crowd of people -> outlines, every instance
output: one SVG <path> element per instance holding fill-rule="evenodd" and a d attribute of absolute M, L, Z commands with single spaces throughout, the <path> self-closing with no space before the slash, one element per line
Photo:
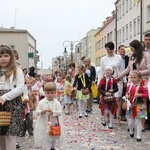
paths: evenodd
<path fill-rule="evenodd" d="M 60 145 L 65 143 L 65 138 L 62 126 L 62 121 L 61 114 L 68 115 L 78 111 L 78 117 L 81 119 L 88 116 L 93 110 L 93 100 L 95 96 L 91 87 L 96 85 L 98 92 L 98 97 L 100 97 L 99 107 L 100 111 L 101 125 L 106 126 L 108 122 L 108 128 L 113 131 L 113 123 L 115 117 L 117 126 L 121 126 L 121 121 L 127 121 L 129 135 L 132 139 L 134 136 L 134 124 L 137 123 L 136 138 L 139 143 L 142 139 L 142 133 L 146 130 L 150 130 L 150 115 L 149 111 L 150 104 L 149 100 L 150 96 L 150 48 L 150 32 L 144 36 L 144 47 L 139 40 L 134 40 L 129 44 L 132 54 L 130 57 L 125 54 L 126 45 L 120 45 L 118 48 L 118 55 L 114 51 L 115 47 L 113 42 L 109 42 L 105 44 L 106 53 L 107 55 L 102 58 L 100 64 L 100 72 L 98 75 L 98 81 L 96 84 L 96 70 L 95 66 L 91 61 L 89 57 L 83 56 L 81 59 L 81 64 L 77 66 L 72 61 L 69 65 L 69 70 L 59 70 L 54 72 L 53 76 L 42 76 L 35 73 L 35 68 L 31 66 L 29 73 L 27 68 L 21 69 L 21 66 L 18 62 L 19 57 L 17 51 L 12 51 L 7 45 L 0 45 L 0 115 L 1 119 L 4 112 L 11 112 L 10 123 L 6 125 L 4 121 L 0 120 L 0 146 L 1 150 L 14 150 L 20 147 L 18 141 L 18 137 L 24 137 L 27 133 L 31 136 L 34 136 L 36 147 L 44 146 L 46 150 L 55 150 L 56 146 Z M 53 127 L 57 127 L 57 132 L 53 132 Z M 33 120 L 36 120 L 34 128 L 33 126 Z M 61 134 L 58 130 L 61 126 Z"/>

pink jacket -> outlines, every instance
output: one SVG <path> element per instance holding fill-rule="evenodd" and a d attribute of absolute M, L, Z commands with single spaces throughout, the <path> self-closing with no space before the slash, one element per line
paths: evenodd
<path fill-rule="evenodd" d="M 136 64 L 136 70 L 140 72 L 142 76 L 143 79 L 147 79 L 148 80 L 150 76 L 150 53 L 148 53 L 144 52 L 143 57 L 140 64 Z M 130 73 L 129 72 L 133 70 L 133 64 L 135 61 L 136 60 L 131 60 L 130 58 L 129 62 L 128 67 L 117 77 L 121 79 L 126 75 Z"/>

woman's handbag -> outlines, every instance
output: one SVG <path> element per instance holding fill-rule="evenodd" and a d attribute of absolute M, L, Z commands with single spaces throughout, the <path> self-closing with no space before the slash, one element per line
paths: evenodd
<path fill-rule="evenodd" d="M 58 124 L 52 125 L 50 123 L 49 128 L 49 133 L 48 131 L 49 136 L 57 136 L 61 135 L 61 128 L 59 124 L 59 121 L 58 116 L 56 116 Z M 50 113 L 48 116 L 48 122 L 50 122 Z"/>
<path fill-rule="evenodd" d="M 10 102 L 10 111 L 0 111 L 0 126 L 9 126 L 11 124 L 12 110 L 12 102 Z"/>
<path fill-rule="evenodd" d="M 82 88 L 82 94 L 84 95 L 88 95 L 89 93 L 89 89 L 88 88 L 84 88 L 83 90 Z"/>
<path fill-rule="evenodd" d="M 97 98 L 98 94 L 98 89 L 96 83 L 93 83 L 91 87 L 92 94 L 94 98 Z"/>

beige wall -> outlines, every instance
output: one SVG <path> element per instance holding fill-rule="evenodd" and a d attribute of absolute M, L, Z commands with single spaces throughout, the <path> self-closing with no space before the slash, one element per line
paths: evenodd
<path fill-rule="evenodd" d="M 95 52 L 96 66 L 99 66 L 100 65 L 100 61 L 102 57 L 104 54 L 104 31 L 102 28 L 102 30 L 97 32 L 95 36 Z"/>
<path fill-rule="evenodd" d="M 91 61 L 91 62 L 96 63 L 95 56 L 95 41 L 94 36 L 98 30 L 99 29 L 94 29 L 90 30 L 86 35 L 87 41 L 87 56 L 90 57 Z"/>
<path fill-rule="evenodd" d="M 10 46 L 10 47 L 14 45 L 14 49 L 18 51 L 19 57 L 19 63 L 20 63 L 22 67 L 27 67 L 28 69 L 28 45 L 27 38 L 26 34 L 22 33 L 0 33 L 0 44 L 4 44 Z"/>
<path fill-rule="evenodd" d="M 32 48 L 32 51 L 33 49 L 35 54 L 35 51 L 36 47 L 33 47 L 36 45 L 36 41 L 32 39 L 32 36 L 31 38 L 29 34 L 28 36 L 28 32 L 0 32 L 0 44 L 4 44 L 9 46 L 11 46 L 9 47 L 14 46 L 14 49 L 18 51 L 19 57 L 19 63 L 20 63 L 22 68 L 26 67 L 27 68 L 33 66 L 35 67 L 34 60 L 34 58 L 29 60 L 28 56 L 28 52 L 30 52 Z M 32 44 L 33 46 L 30 45 Z"/>
<path fill-rule="evenodd" d="M 143 11 L 143 17 L 142 15 L 143 19 L 143 32 L 144 34 L 148 32 L 150 32 L 150 1 L 148 0 L 143 0 L 143 5 L 142 9 L 143 7 L 142 11 L 143 9 L 142 13 Z"/>
<path fill-rule="evenodd" d="M 137 5 L 133 0 L 132 1 L 128 0 L 128 4 L 127 5 L 126 0 L 118 0 L 116 4 L 117 8 L 117 47 L 122 44 L 126 46 L 129 46 L 129 43 L 133 40 L 135 39 L 140 40 L 140 4 L 141 6 L 140 1 Z M 123 10 L 124 7 L 124 12 Z M 144 1 L 146 0 L 142 0 Z M 124 2 L 124 6 L 123 4 Z"/>

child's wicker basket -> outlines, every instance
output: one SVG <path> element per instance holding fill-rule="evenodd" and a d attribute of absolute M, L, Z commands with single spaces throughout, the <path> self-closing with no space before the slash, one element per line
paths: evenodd
<path fill-rule="evenodd" d="M 11 122 L 12 112 L 1 111 L 0 114 L 0 126 L 9 126 Z"/>

